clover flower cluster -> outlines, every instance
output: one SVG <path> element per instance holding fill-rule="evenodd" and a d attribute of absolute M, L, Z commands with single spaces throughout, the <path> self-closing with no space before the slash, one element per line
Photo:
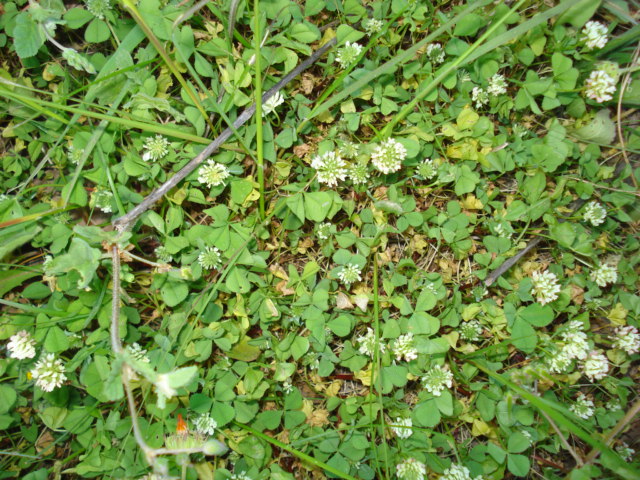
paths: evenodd
<path fill-rule="evenodd" d="M 361 268 L 355 264 L 347 263 L 337 275 L 341 282 L 348 287 L 352 284 L 358 281 L 362 281 L 361 272 Z"/>
<path fill-rule="evenodd" d="M 482 476 L 471 477 L 471 474 L 468 468 L 462 465 L 456 464 L 452 464 L 449 468 L 445 470 L 443 474 L 440 478 L 440 480 L 482 480 Z"/>
<path fill-rule="evenodd" d="M 7 347 L 10 357 L 22 360 L 23 359 L 34 358 L 36 353 L 35 348 L 36 342 L 28 331 L 22 330 L 10 337 Z"/>
<path fill-rule="evenodd" d="M 126 347 L 127 352 L 136 360 L 143 363 L 150 363 L 150 360 L 147 355 L 147 350 L 142 348 L 136 341 L 130 345 Z"/>
<path fill-rule="evenodd" d="M 475 341 L 479 338 L 482 333 L 483 329 L 482 325 L 476 320 L 471 320 L 466 322 L 463 322 L 459 325 L 458 330 L 460 337 L 461 338 L 466 341 Z"/>
<path fill-rule="evenodd" d="M 89 204 L 91 208 L 96 208 L 100 210 L 105 213 L 112 213 L 112 205 L 113 193 L 103 187 L 97 186 L 94 190 L 91 196 Z"/>
<path fill-rule="evenodd" d="M 399 480 L 424 480 L 426 477 L 426 465 L 414 458 L 408 458 L 400 463 L 396 465 L 396 474 Z"/>
<path fill-rule="evenodd" d="M 556 300 L 561 289 L 556 275 L 548 271 L 541 272 L 532 272 L 532 281 L 533 283 L 532 292 L 536 297 L 536 301 L 541 304 L 544 305 L 553 301 Z"/>
<path fill-rule="evenodd" d="M 498 74 L 494 74 L 489 80 L 489 86 L 487 87 L 487 91 L 489 95 L 496 96 L 507 93 L 507 83 L 504 75 Z"/>
<path fill-rule="evenodd" d="M 428 180 L 432 179 L 436 174 L 437 170 L 432 159 L 427 158 L 416 167 L 416 175 Z"/>
<path fill-rule="evenodd" d="M 206 413 L 203 413 L 195 419 L 193 423 L 195 428 L 196 432 L 200 434 L 210 436 L 214 434 L 217 427 L 217 423 L 216 420 Z"/>
<path fill-rule="evenodd" d="M 583 216 L 584 221 L 590 222 L 593 226 L 597 226 L 601 224 L 605 221 L 607 214 L 606 209 L 599 203 L 595 201 L 592 201 L 587 204 Z"/>
<path fill-rule="evenodd" d="M 283 103 L 284 103 L 284 99 L 283 95 L 279 92 L 268 98 L 262 105 L 262 116 L 265 117 L 275 111 L 276 108 Z"/>
<path fill-rule="evenodd" d="M 395 435 L 403 439 L 409 438 L 413 434 L 412 423 L 411 418 L 406 418 L 398 417 L 395 421 L 393 426 L 391 428 Z"/>
<path fill-rule="evenodd" d="M 380 32 L 383 26 L 383 22 L 377 19 L 371 18 L 372 19 L 367 19 L 362 22 L 362 24 L 368 36 L 372 36 L 376 33 Z"/>
<path fill-rule="evenodd" d="M 203 184 L 205 184 L 211 188 L 223 184 L 230 174 L 226 166 L 211 159 L 207 160 L 207 164 L 201 167 L 198 172 L 198 181 Z"/>
<path fill-rule="evenodd" d="M 446 388 L 452 388 L 453 375 L 450 370 L 446 369 L 439 365 L 436 365 L 429 370 L 422 378 L 424 388 L 435 396 L 440 396 L 445 389 Z"/>
<path fill-rule="evenodd" d="M 336 56 L 336 60 L 340 65 L 344 69 L 356 61 L 359 55 L 361 54 L 363 47 L 357 43 L 352 43 L 347 41 L 344 46 L 339 49 Z"/>
<path fill-rule="evenodd" d="M 366 183 L 370 178 L 366 162 L 359 162 L 352 165 L 349 170 L 348 174 L 352 181 L 354 185 L 361 185 Z"/>
<path fill-rule="evenodd" d="M 331 234 L 331 224 L 327 222 L 318 225 L 316 232 L 317 237 L 321 240 L 328 240 Z"/>
<path fill-rule="evenodd" d="M 221 254 L 219 249 L 215 247 L 207 247 L 200 253 L 197 260 L 201 267 L 206 270 L 215 269 L 219 267 L 222 259 Z"/>
<path fill-rule="evenodd" d="M 83 150 L 75 148 L 75 146 L 74 145 L 70 145 L 67 150 L 67 157 L 69 161 L 73 164 L 78 165 L 80 162 L 84 153 Z"/>
<path fill-rule="evenodd" d="M 640 335 L 637 328 L 632 326 L 617 327 L 615 331 L 614 347 L 624 351 L 630 355 L 640 352 Z"/>
<path fill-rule="evenodd" d="M 553 354 L 547 358 L 546 362 L 551 372 L 560 373 L 565 372 L 573 360 L 583 360 L 587 358 L 589 347 L 587 336 L 583 330 L 584 326 L 581 321 L 573 320 L 567 324 L 559 335 L 562 342 Z"/>
<path fill-rule="evenodd" d="M 605 355 L 599 350 L 594 350 L 588 354 L 582 365 L 582 371 L 591 381 L 600 380 L 605 377 L 609 370 L 609 364 Z"/>
<path fill-rule="evenodd" d="M 472 89 L 471 96 L 476 108 L 480 108 L 485 105 L 489 102 L 489 93 L 485 89 L 476 86 Z"/>
<path fill-rule="evenodd" d="M 88 11 L 98 19 L 104 20 L 105 16 L 112 8 L 110 0 L 85 0 L 85 4 Z"/>
<path fill-rule="evenodd" d="M 144 153 L 142 156 L 142 160 L 147 161 L 151 160 L 153 161 L 157 161 L 165 157 L 168 153 L 170 144 L 168 140 L 164 137 L 160 135 L 156 135 L 155 137 L 150 137 L 146 138 L 143 148 L 144 148 Z"/>
<path fill-rule="evenodd" d="M 344 181 L 347 176 L 347 164 L 335 151 L 330 151 L 320 156 L 317 156 L 312 160 L 311 165 L 317 172 L 318 182 L 327 184 L 329 186 L 336 186 L 339 180 Z"/>
<path fill-rule="evenodd" d="M 372 328 L 368 327 L 366 334 L 358 337 L 356 341 L 359 345 L 358 351 L 362 354 L 373 358 L 376 348 L 376 344 L 375 333 Z M 380 340 L 377 344 L 380 353 L 384 353 L 386 349 L 386 345 L 382 342 Z"/>
<path fill-rule="evenodd" d="M 606 71 L 602 69 L 600 70 L 595 70 L 591 72 L 589 77 L 585 82 L 585 93 L 588 98 L 592 99 L 598 103 L 602 103 L 606 101 L 612 100 L 614 94 L 616 90 L 617 78 Z"/>
<path fill-rule="evenodd" d="M 598 286 L 603 287 L 611 283 L 615 283 L 617 280 L 617 274 L 616 267 L 609 263 L 603 263 L 598 267 L 591 272 L 590 276 L 591 280 L 595 282 Z"/>
<path fill-rule="evenodd" d="M 584 394 L 580 393 L 574 404 L 569 407 L 570 411 L 580 418 L 585 419 L 589 419 L 594 414 L 594 410 L 595 406 L 593 402 L 587 398 Z"/>
<path fill-rule="evenodd" d="M 51 392 L 55 389 L 60 387 L 67 378 L 65 374 L 65 368 L 63 362 L 59 359 L 56 358 L 54 354 L 48 353 L 43 356 L 35 365 L 31 372 L 31 377 L 35 380 L 38 387 L 47 392 Z"/>
<path fill-rule="evenodd" d="M 407 361 L 411 361 L 417 358 L 418 353 L 414 346 L 413 337 L 413 333 L 408 333 L 398 337 L 394 342 L 391 350 L 397 361 L 401 361 L 403 358 Z"/>
<path fill-rule="evenodd" d="M 602 49 L 608 41 L 608 31 L 606 26 L 599 22 L 595 21 L 588 21 L 582 29 L 582 34 L 581 41 L 585 42 L 586 47 L 590 50 L 597 48 Z"/>
<path fill-rule="evenodd" d="M 359 145 L 354 142 L 346 141 L 339 148 L 340 155 L 346 158 L 354 159 L 358 156 L 360 149 Z"/>
<path fill-rule="evenodd" d="M 434 43 L 428 45 L 426 49 L 426 54 L 429 59 L 435 64 L 440 64 L 444 61 L 445 57 L 445 51 L 440 43 Z"/>
<path fill-rule="evenodd" d="M 616 446 L 616 451 L 624 460 L 628 462 L 632 460 L 635 454 L 635 450 L 634 449 L 629 447 L 625 442 L 621 442 L 620 445 Z"/>
<path fill-rule="evenodd" d="M 173 261 L 173 257 L 169 252 L 165 246 L 161 245 L 159 245 L 159 246 L 155 248 L 154 253 L 157 259 L 161 262 L 165 263 L 169 263 Z"/>
<path fill-rule="evenodd" d="M 403 161 L 406 157 L 407 153 L 406 148 L 399 142 L 393 138 L 389 138 L 377 146 L 371 156 L 372 162 L 376 169 L 385 174 L 388 174 L 400 170 Z"/>

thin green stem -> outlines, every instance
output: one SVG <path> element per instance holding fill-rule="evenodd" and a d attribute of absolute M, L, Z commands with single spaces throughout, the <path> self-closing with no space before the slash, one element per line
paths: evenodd
<path fill-rule="evenodd" d="M 256 136 L 257 172 L 260 196 L 259 201 L 259 211 L 260 219 L 264 221 L 265 215 L 265 206 L 264 159 L 262 104 L 262 84 L 261 53 L 260 0 L 254 0 L 254 20 L 255 24 L 254 33 L 254 50 L 255 60 L 254 69 L 255 73 L 254 78 L 254 82 L 255 90 L 254 95 L 256 106 L 255 122 L 256 124 Z"/>

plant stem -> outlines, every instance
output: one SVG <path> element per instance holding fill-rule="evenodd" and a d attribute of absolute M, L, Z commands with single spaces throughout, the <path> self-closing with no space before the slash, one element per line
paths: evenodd
<path fill-rule="evenodd" d="M 263 129 L 262 116 L 262 81 L 261 58 L 260 6 L 259 0 L 254 0 L 254 20 L 255 24 L 254 33 L 254 53 L 255 63 L 254 68 L 255 74 L 254 78 L 256 114 L 255 116 L 256 132 L 257 175 L 258 179 L 260 196 L 259 201 L 259 216 L 262 221 L 265 217 L 265 207 L 264 160 Z"/>

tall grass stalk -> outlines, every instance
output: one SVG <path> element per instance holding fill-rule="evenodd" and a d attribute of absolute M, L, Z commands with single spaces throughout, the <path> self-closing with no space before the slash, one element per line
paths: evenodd
<path fill-rule="evenodd" d="M 254 20 L 255 24 L 254 31 L 254 52 L 255 58 L 254 69 L 255 73 L 254 80 L 254 84 L 255 88 L 254 95 L 256 106 L 255 122 L 256 126 L 256 154 L 257 174 L 259 186 L 259 211 L 260 219 L 264 221 L 265 215 L 265 203 L 264 158 L 263 132 L 262 113 L 262 81 L 261 58 L 261 51 L 260 0 L 254 0 Z"/>

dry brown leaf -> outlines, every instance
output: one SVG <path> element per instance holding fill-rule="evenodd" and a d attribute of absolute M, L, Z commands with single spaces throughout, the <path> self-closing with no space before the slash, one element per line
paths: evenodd
<path fill-rule="evenodd" d="M 336 307 L 339 309 L 353 309 L 354 305 L 350 301 L 348 296 L 341 292 L 338 292 L 337 296 L 336 297 Z"/>

